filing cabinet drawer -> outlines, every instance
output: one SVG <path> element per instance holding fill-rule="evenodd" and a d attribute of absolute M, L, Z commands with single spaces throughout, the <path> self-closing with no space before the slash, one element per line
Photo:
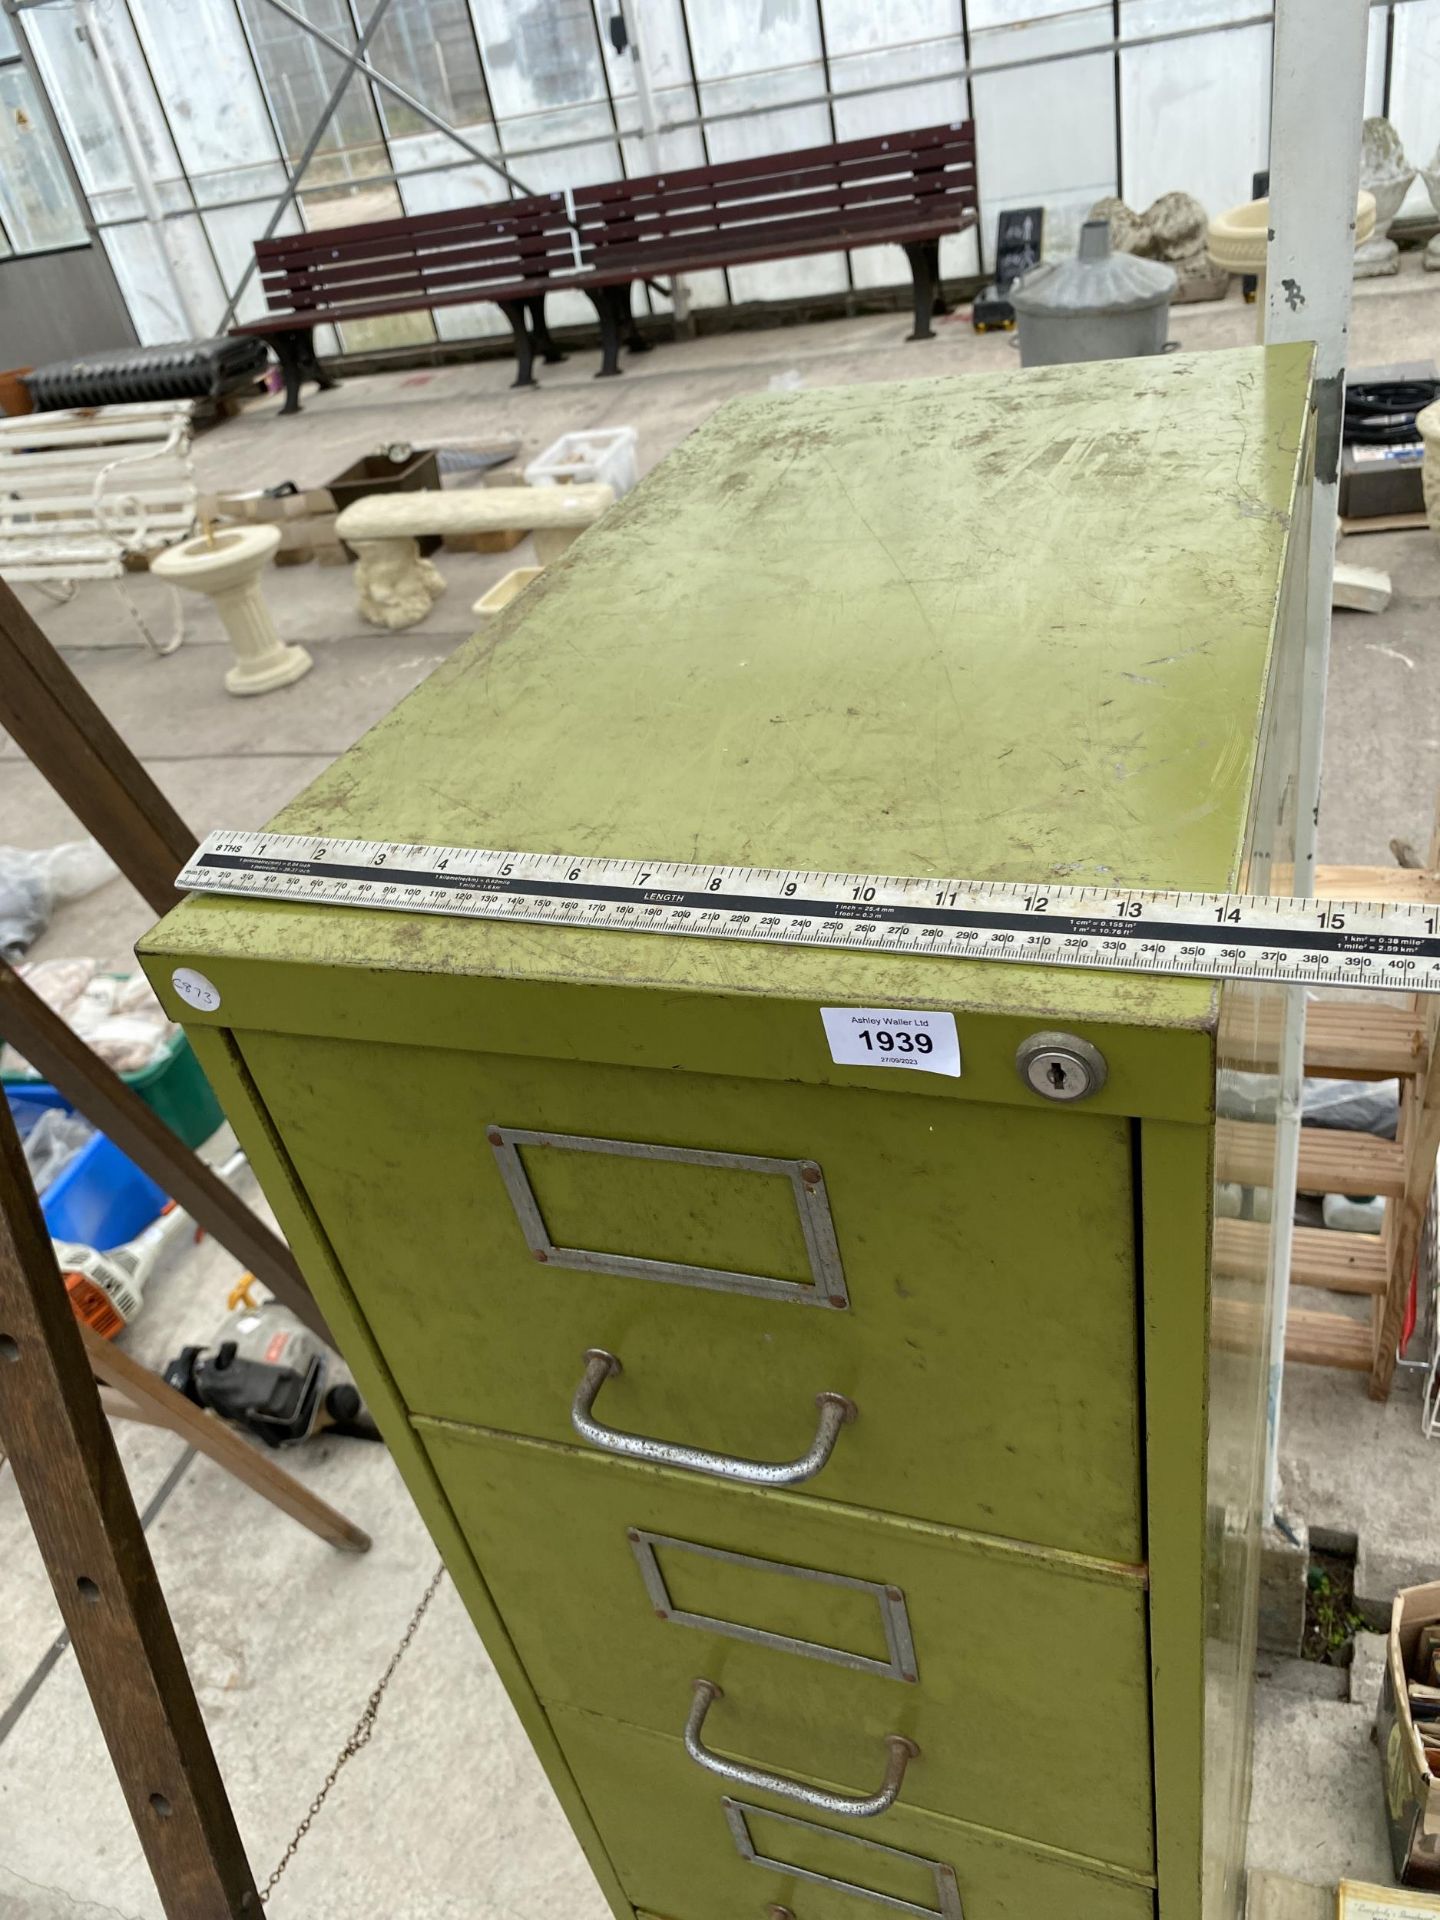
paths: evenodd
<path fill-rule="evenodd" d="M 419 1421 L 419 1431 L 538 1695 L 548 1704 L 582 1708 L 674 1737 L 684 1729 L 697 1676 L 722 1689 L 703 1719 L 702 1745 L 751 1767 L 864 1795 L 879 1788 L 888 1763 L 887 1735 L 907 1735 L 921 1750 L 906 1768 L 895 1805 L 862 1824 L 881 1840 L 902 1808 L 923 1807 L 1143 1873 L 1154 1864 L 1148 1661 L 1143 1580 L 1072 1558 L 858 1513 L 780 1493 L 743 1490 L 556 1446 Z M 680 1763 L 717 1792 L 725 1790 L 682 1750 Z"/>
<path fill-rule="evenodd" d="M 799 1815 L 769 1796 L 747 1792 L 727 1795 L 691 1767 L 679 1742 L 566 1708 L 555 1708 L 550 1720 L 629 1899 L 649 1912 L 691 1920 L 761 1920 L 771 1905 L 788 1907 L 798 1920 L 882 1920 L 886 1914 L 920 1916 L 920 1920 L 1156 1920 L 1153 1888 L 1135 1879 L 1101 1874 L 1059 1853 L 1024 1846 L 1003 1836 L 921 1811 L 897 1807 L 883 1822 L 849 1823 L 820 1815 Z M 1061 1755 L 1057 1768 L 1074 1780 L 1086 1769 L 1085 1754 Z"/>
<path fill-rule="evenodd" d="M 242 1039 L 248 1064 L 408 1406 L 426 1414 L 566 1443 L 587 1349 L 608 1349 L 623 1366 L 599 1388 L 594 1418 L 618 1432 L 769 1463 L 803 1457 L 817 1436 L 817 1394 L 846 1395 L 859 1411 L 803 1491 L 815 1497 L 1130 1562 L 1143 1557 L 1129 1123 L 1104 1114 L 1005 1107 L 886 1091 L 737 1079 L 251 1033 Z"/>

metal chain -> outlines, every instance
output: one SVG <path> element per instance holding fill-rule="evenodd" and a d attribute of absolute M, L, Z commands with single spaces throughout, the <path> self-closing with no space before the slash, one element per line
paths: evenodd
<path fill-rule="evenodd" d="M 329 1772 L 260 1894 L 261 1904 L 265 1904 L 287 1869 L 347 1763 L 368 1744 L 372 1736 L 381 1701 L 444 1577 L 445 1568 L 442 1562 L 436 1569 L 407 1626 L 382 1676 L 370 1695 L 366 1706 L 349 1738 L 338 1754 Z"/>

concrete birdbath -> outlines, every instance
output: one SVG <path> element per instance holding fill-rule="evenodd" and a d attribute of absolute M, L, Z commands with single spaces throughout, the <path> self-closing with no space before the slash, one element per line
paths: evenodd
<path fill-rule="evenodd" d="M 225 675 L 226 690 L 235 695 L 261 694 L 296 681 L 313 667 L 312 658 L 303 648 L 283 642 L 277 632 L 259 584 L 260 574 L 279 544 L 282 529 L 272 522 L 203 533 L 159 554 L 151 562 L 150 571 L 174 586 L 210 596 L 226 629 L 236 659 Z"/>
<path fill-rule="evenodd" d="M 1264 341 L 1265 329 L 1269 218 L 1268 197 L 1243 204 L 1217 215 L 1210 221 L 1206 248 L 1215 264 L 1233 274 L 1248 274 L 1257 277 L 1257 337 Z M 1356 199 L 1355 241 L 1358 247 L 1370 238 L 1376 223 L 1376 202 L 1371 192 L 1360 190 Z M 1286 284 L 1287 298 L 1302 300 L 1304 291 Z"/>

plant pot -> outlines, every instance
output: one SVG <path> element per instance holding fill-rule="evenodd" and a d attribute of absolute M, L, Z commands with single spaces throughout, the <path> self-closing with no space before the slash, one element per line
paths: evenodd
<path fill-rule="evenodd" d="M 33 400 L 23 376 L 34 370 L 27 366 L 0 371 L 0 408 L 6 416 L 23 415 L 33 411 Z"/>

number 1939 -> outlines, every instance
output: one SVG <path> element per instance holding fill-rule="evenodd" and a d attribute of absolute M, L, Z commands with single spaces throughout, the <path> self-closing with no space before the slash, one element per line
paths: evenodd
<path fill-rule="evenodd" d="M 904 1029 L 893 1032 L 887 1029 L 872 1030 L 862 1027 L 859 1037 L 866 1049 L 875 1052 L 908 1054 L 912 1053 L 929 1054 L 933 1052 L 933 1041 L 930 1035 L 922 1031 L 912 1032 Z"/>

